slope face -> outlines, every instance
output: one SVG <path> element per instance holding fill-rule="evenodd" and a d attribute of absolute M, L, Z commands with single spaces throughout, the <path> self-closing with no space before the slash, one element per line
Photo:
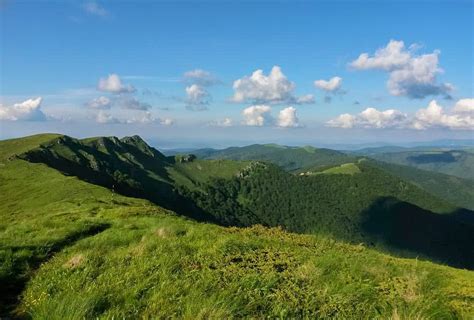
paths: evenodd
<path fill-rule="evenodd" d="M 472 216 L 472 212 L 466 210 L 457 212 L 454 207 L 414 186 L 365 163 L 357 163 L 360 173 L 350 174 L 345 173 L 339 174 L 292 175 L 273 165 L 261 165 L 253 167 L 239 177 L 231 180 L 220 180 L 208 186 L 203 193 L 195 193 L 189 197 L 195 198 L 198 205 L 208 212 L 212 212 L 221 223 L 232 225 L 246 225 L 258 223 L 268 226 L 282 226 L 288 230 L 302 233 L 323 234 L 357 243 L 362 242 L 397 253 L 412 256 L 421 255 L 425 257 L 460 267 L 474 268 L 474 225 L 466 222 L 463 216 Z M 398 241 L 411 232 L 418 232 L 421 238 L 412 238 L 408 242 Z M 368 227 L 376 225 L 380 217 L 389 222 L 378 230 Z M 405 219 L 406 226 L 400 223 L 394 223 L 398 217 L 405 217 L 408 211 L 411 219 Z M 442 217 L 428 210 L 439 212 L 453 212 Z"/>
<path fill-rule="evenodd" d="M 462 232 L 450 239 L 448 229 L 435 239 L 439 246 L 462 248 L 455 253 L 447 249 L 442 255 L 437 251 L 431 252 L 426 246 L 416 251 L 417 245 L 402 247 L 391 240 L 382 240 L 369 229 L 364 229 L 365 217 L 375 218 L 370 214 L 375 210 L 381 214 L 388 212 L 392 215 L 401 214 L 398 206 L 373 206 L 380 199 L 393 198 L 416 205 L 413 215 L 423 217 L 421 208 L 437 212 L 450 212 L 455 210 L 454 206 L 430 195 L 415 186 L 394 177 L 361 161 L 331 168 L 321 167 L 321 171 L 305 176 L 293 175 L 276 166 L 257 162 L 239 162 L 227 160 L 197 160 L 192 156 L 165 157 L 138 137 L 119 139 L 114 137 L 79 140 L 68 137 L 61 137 L 21 156 L 29 161 L 44 163 L 63 172 L 93 183 L 108 187 L 125 195 L 146 198 L 163 207 L 202 221 L 210 221 L 225 225 L 247 226 L 258 224 L 269 226 L 280 226 L 295 232 L 328 234 L 347 241 L 372 243 L 386 247 L 392 252 L 405 249 L 454 266 L 473 267 L 471 261 L 463 258 L 462 254 L 469 253 L 472 248 L 463 241 L 470 228 L 461 228 Z M 285 155 L 301 152 L 319 156 L 318 149 L 289 148 Z M 286 150 L 287 147 L 263 146 L 277 151 Z M 421 217 L 416 226 L 422 230 L 424 221 Z M 338 156 L 339 161 L 348 157 Z M 453 218 L 454 224 L 462 223 Z"/>
<path fill-rule="evenodd" d="M 14 139 L 5 140 L 1 141 L 0 157 L 0 161 L 5 161 L 10 158 L 15 156 L 26 152 L 32 149 L 37 148 L 42 144 L 50 141 L 57 138 L 61 137 L 63 135 L 55 134 L 39 134 L 26 137 Z"/>
<path fill-rule="evenodd" d="M 291 147 L 276 145 L 253 145 L 245 147 L 233 147 L 222 150 L 205 149 L 193 151 L 198 157 L 205 159 L 220 159 L 243 160 L 251 160 L 271 162 L 279 166 L 288 171 L 292 171 L 311 166 L 314 167 L 321 167 L 329 165 L 339 165 L 344 163 L 351 162 L 353 158 L 337 151 L 326 149 L 319 149 L 311 147 Z"/>
<path fill-rule="evenodd" d="M 473 317 L 474 273 L 421 261 L 395 258 L 380 253 L 361 245 L 352 245 L 333 240 L 321 235 L 300 235 L 288 233 L 278 228 L 226 228 L 187 220 L 144 200 L 125 197 L 104 188 L 61 173 L 43 164 L 27 162 L 14 157 L 2 162 L 0 171 L 0 291 L 0 315 L 49 319 L 82 318 L 160 318 L 168 317 L 201 318 L 343 318 L 347 319 L 376 318 L 469 318 Z M 255 169 L 264 169 L 266 165 L 251 163 L 240 177 L 248 179 Z M 23 149 L 11 151 L 17 155 Z"/>
<path fill-rule="evenodd" d="M 474 210 L 474 180 L 457 177 L 436 172 L 419 169 L 415 167 L 400 165 L 379 161 L 370 161 L 371 164 L 414 184 L 430 193 L 451 203 L 461 208 L 466 208 L 470 210 Z"/>
<path fill-rule="evenodd" d="M 55 319 L 78 318 L 213 318 L 334 318 L 357 319 L 365 318 L 416 317 L 468 318 L 473 315 L 474 273 L 419 261 L 393 258 L 359 245 L 349 245 L 320 236 L 298 235 L 258 226 L 251 228 L 226 228 L 189 221 L 164 210 L 145 200 L 123 197 L 101 187 L 62 174 L 47 166 L 13 159 L 0 168 L 0 218 L 3 223 L 0 230 L 1 288 L 5 290 L 0 297 L 16 303 L 13 288 L 21 299 L 9 316 Z M 0 314 L 8 310 L 2 300 Z"/>
<path fill-rule="evenodd" d="M 333 150 L 304 147 L 299 148 L 274 145 L 253 145 L 248 147 L 230 148 L 223 150 L 204 149 L 193 151 L 199 157 L 206 159 L 249 159 L 266 161 L 298 174 L 310 172 L 321 173 L 326 169 L 331 171 L 338 170 L 336 166 L 359 161 L 362 155 L 367 155 L 375 159 L 379 156 L 383 157 L 390 154 L 395 155 L 398 151 L 402 153 L 431 151 L 432 147 L 423 147 L 413 150 L 400 147 L 390 147 L 372 148 L 352 152 L 347 155 Z M 381 162 L 371 162 L 371 164 L 417 186 L 434 195 L 461 208 L 474 209 L 474 184 L 473 180 L 443 174 L 433 171 L 421 170 L 406 163 L 400 162 L 404 165 L 398 165 Z M 474 168 L 472 164 L 467 171 L 474 172 Z M 465 154 L 469 154 L 469 150 L 464 150 Z"/>
<path fill-rule="evenodd" d="M 417 151 L 419 150 L 400 152 L 391 152 L 371 155 L 372 158 L 383 161 L 396 164 L 412 166 L 421 169 L 433 171 L 456 176 L 461 178 L 474 179 L 474 152 L 467 150 L 455 150 L 433 149 Z"/>
<path fill-rule="evenodd" d="M 124 195 L 147 199 L 163 207 L 199 220 L 208 220 L 215 221 L 213 217 L 194 205 L 193 201 L 181 195 L 181 189 L 194 189 L 199 188 L 199 184 L 206 183 L 211 177 L 229 177 L 236 174 L 246 163 L 223 161 L 206 162 L 198 161 L 191 157 L 167 157 L 148 145 L 138 136 L 126 137 L 119 139 L 115 137 L 99 137 L 80 140 L 65 136 L 61 136 L 19 155 L 20 158 L 36 163 L 43 163 L 68 175 L 76 176 L 83 180 L 106 187 Z"/>

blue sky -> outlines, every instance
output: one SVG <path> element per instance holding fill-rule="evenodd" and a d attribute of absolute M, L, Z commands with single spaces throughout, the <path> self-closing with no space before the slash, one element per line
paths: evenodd
<path fill-rule="evenodd" d="M 1 1 L 0 137 L 4 138 L 39 132 L 52 131 L 78 136 L 139 134 L 164 146 L 221 146 L 259 142 L 302 144 L 416 141 L 447 138 L 472 138 L 474 126 L 473 85 L 473 1 L 296 1 L 244 1 L 177 1 L 173 2 L 129 1 Z"/>

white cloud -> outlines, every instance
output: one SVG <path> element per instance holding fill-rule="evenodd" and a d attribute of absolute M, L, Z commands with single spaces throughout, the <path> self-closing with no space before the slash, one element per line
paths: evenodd
<path fill-rule="evenodd" d="M 357 120 L 356 116 L 347 113 L 339 115 L 337 118 L 328 121 L 327 124 L 330 127 L 344 128 L 345 129 L 352 128 L 356 125 L 357 121 Z"/>
<path fill-rule="evenodd" d="M 474 115 L 463 112 L 456 112 L 456 105 L 453 109 L 451 113 L 446 113 L 440 105 L 433 99 L 429 104 L 427 108 L 419 110 L 416 114 L 412 124 L 413 128 L 421 130 L 436 127 L 452 129 L 469 130 L 474 130 Z"/>
<path fill-rule="evenodd" d="M 109 77 L 104 78 L 100 78 L 99 82 L 97 87 L 99 91 L 114 93 L 116 94 L 121 93 L 131 93 L 135 92 L 135 88 L 132 86 L 123 84 L 120 78 L 117 74 L 111 74 L 107 76 Z"/>
<path fill-rule="evenodd" d="M 469 109 L 472 105 L 469 104 L 471 99 L 462 99 L 457 102 L 450 112 L 445 112 L 443 108 L 434 100 L 430 102 L 427 108 L 420 109 L 414 114 L 410 116 L 399 111 L 392 109 L 381 111 L 374 108 L 368 108 L 357 115 L 343 114 L 327 122 L 327 126 L 342 128 L 371 128 L 382 129 L 386 128 L 405 129 L 409 128 L 419 130 L 434 128 L 442 128 L 456 130 L 474 130 L 474 113 Z"/>
<path fill-rule="evenodd" d="M 460 99 L 455 105 L 453 111 L 457 113 L 469 113 L 474 114 L 474 99 L 472 98 L 468 99 Z"/>
<path fill-rule="evenodd" d="M 216 76 L 205 70 L 199 69 L 193 69 L 195 70 L 191 70 L 184 73 L 184 77 L 185 81 L 200 85 L 201 86 L 211 86 L 220 83 Z"/>
<path fill-rule="evenodd" d="M 416 98 L 420 99 L 430 95 L 442 95 L 449 96 L 449 92 L 453 90 L 453 86 L 448 83 L 437 83 L 436 76 L 444 71 L 438 66 L 439 62 L 438 56 L 441 53 L 437 50 L 430 54 L 416 55 L 414 51 L 418 47 L 413 45 L 407 50 L 403 41 L 399 41 L 391 40 L 386 47 L 379 49 L 371 56 L 367 53 L 363 53 L 355 60 L 350 63 L 351 67 L 358 70 L 368 70 L 373 69 L 387 71 L 389 75 L 387 86 L 390 93 L 395 96 L 406 96 L 410 98 Z"/>
<path fill-rule="evenodd" d="M 229 127 L 233 126 L 233 122 L 231 118 L 224 118 L 224 119 L 213 121 L 209 123 L 210 126 L 223 127 Z"/>
<path fill-rule="evenodd" d="M 127 123 L 141 123 L 143 124 L 148 123 L 152 123 L 157 121 L 157 119 L 148 111 L 144 111 L 146 112 L 141 113 L 138 115 L 134 115 L 132 118 L 125 121 Z"/>
<path fill-rule="evenodd" d="M 300 127 L 299 120 L 296 114 L 296 109 L 293 107 L 287 107 L 279 112 L 278 121 L 278 126 L 283 127 L 288 127 L 286 128 L 293 127 Z"/>
<path fill-rule="evenodd" d="M 336 118 L 327 122 L 327 125 L 331 127 L 350 128 L 358 127 L 361 128 L 375 128 L 379 129 L 386 128 L 400 128 L 406 125 L 407 115 L 397 110 L 391 109 L 383 111 L 380 111 L 374 108 L 368 108 L 356 115 L 343 114 Z"/>
<path fill-rule="evenodd" d="M 104 124 L 120 123 L 120 121 L 116 118 L 111 115 L 111 114 L 101 110 L 97 114 L 96 119 L 95 119 L 97 123 Z"/>
<path fill-rule="evenodd" d="M 20 103 L 16 103 L 10 106 L 4 106 L 0 103 L 0 120 L 15 121 L 42 121 L 46 120 L 46 116 L 41 109 L 42 97 L 39 97 L 35 99 L 29 99 L 24 101 Z"/>
<path fill-rule="evenodd" d="M 125 118 L 123 115 L 119 118 L 114 116 L 107 112 L 100 110 L 97 114 L 95 119 L 97 123 L 106 124 L 148 124 L 157 123 L 165 126 L 169 126 L 174 124 L 174 120 L 169 118 L 162 119 L 154 116 L 151 112 L 147 111 L 138 111 L 131 115 L 131 117 Z"/>
<path fill-rule="evenodd" d="M 211 96 L 207 90 L 201 86 L 197 84 L 192 84 L 186 88 L 186 98 L 187 108 L 191 110 L 197 111 L 206 110 L 211 100 Z"/>
<path fill-rule="evenodd" d="M 405 50 L 405 46 L 403 41 L 390 40 L 386 47 L 377 50 L 371 58 L 368 53 L 363 53 L 355 60 L 351 62 L 350 66 L 356 69 L 362 70 L 375 69 L 380 69 L 384 70 L 389 71 L 402 68 L 406 66 L 411 60 L 411 53 Z"/>
<path fill-rule="evenodd" d="M 83 8 L 86 12 L 92 15 L 100 16 L 101 17 L 105 17 L 109 15 L 109 13 L 104 7 L 100 6 L 97 2 L 93 1 L 89 1 L 85 3 L 84 2 Z"/>
<path fill-rule="evenodd" d="M 342 78 L 337 76 L 336 76 L 328 80 L 318 80 L 314 81 L 314 86 L 327 92 L 334 92 L 340 90 L 340 89 L 342 85 Z"/>
<path fill-rule="evenodd" d="M 101 97 L 95 98 L 85 104 L 86 106 L 87 107 L 93 109 L 110 109 L 112 104 L 110 99 L 108 97 L 102 96 Z"/>
<path fill-rule="evenodd" d="M 264 126 L 273 124 L 274 120 L 271 114 L 271 107 L 266 105 L 254 105 L 244 109 L 242 112 L 244 119 L 243 124 L 249 126 Z"/>
<path fill-rule="evenodd" d="M 292 103 L 303 102 L 307 103 L 315 101 L 308 95 L 300 98 L 294 96 L 293 92 L 296 87 L 294 83 L 288 80 L 281 70 L 280 66 L 274 66 L 267 77 L 261 69 L 255 71 L 250 75 L 237 80 L 233 84 L 234 94 L 230 99 L 235 102 L 266 103 Z"/>
<path fill-rule="evenodd" d="M 305 95 L 300 97 L 297 97 L 295 103 L 300 104 L 311 104 L 315 102 L 315 100 L 314 95 L 310 94 Z"/>

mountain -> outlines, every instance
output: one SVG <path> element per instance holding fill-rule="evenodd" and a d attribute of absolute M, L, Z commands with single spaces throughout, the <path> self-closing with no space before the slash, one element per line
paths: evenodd
<path fill-rule="evenodd" d="M 474 180 L 462 178 L 437 172 L 424 170 L 409 166 L 400 165 L 379 161 L 370 160 L 371 164 L 384 170 L 394 175 L 412 183 L 425 190 L 433 195 L 446 200 L 456 206 L 469 209 L 474 211 Z"/>
<path fill-rule="evenodd" d="M 174 157 L 167 157 L 148 145 L 138 136 L 119 138 L 113 137 L 99 137 L 80 140 L 65 136 L 61 136 L 17 156 L 34 163 L 43 163 L 68 175 L 76 176 L 85 181 L 106 187 L 127 196 L 145 198 L 160 206 L 200 221 L 212 222 L 227 226 L 248 226 L 259 224 L 271 227 L 280 226 L 290 231 L 302 233 L 323 234 L 356 243 L 363 242 L 390 252 L 407 256 L 422 255 L 427 258 L 460 267 L 473 268 L 472 247 L 465 239 L 469 237 L 472 226 L 467 226 L 458 218 L 467 214 L 449 203 L 430 194 L 414 185 L 363 161 L 342 163 L 354 159 L 336 151 L 306 147 L 296 148 L 273 145 L 257 145 L 227 150 L 225 156 L 236 160 L 198 160 L 195 155 L 178 155 Z M 414 245 L 403 246 L 395 241 L 380 238 L 364 227 L 377 215 L 400 215 L 403 206 L 373 206 L 385 198 L 415 205 L 411 209 L 416 228 L 425 228 L 425 210 L 447 215 L 450 227 L 430 238 L 434 245 L 421 247 Z M 311 163 L 312 167 L 310 171 L 293 174 L 264 160 L 283 164 L 287 170 Z M 452 228 L 457 228 L 462 225 L 454 237 L 450 236 Z M 244 160 L 243 159 L 260 159 L 265 162 Z"/>
<path fill-rule="evenodd" d="M 474 180 L 474 151 L 469 148 L 464 149 L 430 148 L 417 148 L 414 150 L 383 152 L 377 152 L 372 150 L 365 153 L 369 156 L 374 159 L 390 163 L 415 167 L 420 169 L 442 173 L 459 177 L 461 178 Z"/>
<path fill-rule="evenodd" d="M 24 155 L 57 146 L 59 136 L 35 136 L 22 139 L 0 141 L 0 305 L 0 314 L 12 317 L 60 319 L 71 318 L 256 318 L 342 318 L 349 319 L 372 318 L 467 318 L 473 317 L 474 272 L 418 260 L 397 258 L 379 252 L 364 244 L 351 244 L 330 238 L 323 234 L 303 235 L 287 232 L 281 229 L 256 226 L 249 228 L 222 227 L 214 224 L 196 222 L 163 208 L 148 200 L 123 196 L 112 190 L 65 173 L 43 163 L 26 161 Z M 381 216 L 365 227 L 378 236 L 390 229 L 390 225 L 408 225 L 412 205 L 402 204 L 409 207 L 406 215 L 394 220 Z M 240 176 L 251 181 L 275 170 L 282 179 L 293 179 L 276 167 L 251 161 Z M 145 153 L 167 167 L 171 161 L 143 148 L 142 152 L 119 162 L 138 161 L 138 154 Z M 123 155 L 109 148 L 106 152 L 100 144 L 87 140 L 71 143 L 84 153 L 84 145 L 96 145 L 104 154 Z M 429 216 L 427 223 L 440 225 L 430 220 L 443 219 L 444 215 L 422 211 Z M 213 177 L 201 174 L 190 178 L 205 182 Z M 186 169 L 192 158 L 174 160 Z M 310 181 L 321 176 L 338 174 L 329 173 L 300 177 Z M 408 239 L 421 235 L 412 233 L 417 225 L 412 223 Z M 398 205 L 387 198 L 380 205 Z M 111 164 L 100 163 L 100 168 L 114 168 Z M 226 172 L 221 180 L 232 181 Z M 376 225 L 382 224 L 382 233 Z"/>
<path fill-rule="evenodd" d="M 325 149 L 319 149 L 312 147 L 291 147 L 275 145 L 252 145 L 247 147 L 235 147 L 222 150 L 208 149 L 200 149 L 192 152 L 198 157 L 205 159 L 234 159 L 261 160 L 275 164 L 291 172 L 300 173 L 307 171 L 319 171 L 332 168 L 345 163 L 350 163 L 365 158 L 365 155 L 375 158 L 375 154 L 399 151 L 408 149 L 401 147 L 389 146 L 348 153 Z M 474 182 L 467 179 L 426 170 L 422 170 L 411 166 L 391 164 L 381 161 L 371 161 L 370 164 L 404 180 L 414 184 L 437 197 L 441 198 L 459 207 L 474 210 Z M 469 171 L 474 171 L 472 167 Z"/>
<path fill-rule="evenodd" d="M 198 158 L 207 159 L 220 159 L 243 160 L 254 160 L 271 162 L 281 167 L 286 170 L 291 171 L 310 166 L 324 166 L 329 164 L 333 165 L 342 164 L 348 162 L 353 158 L 341 152 L 322 148 L 316 148 L 311 146 L 301 147 L 292 147 L 273 144 L 260 145 L 257 144 L 244 147 L 231 147 L 223 150 L 207 149 L 200 149 L 192 151 Z"/>
<path fill-rule="evenodd" d="M 180 157 L 167 157 L 147 144 L 138 136 L 127 137 L 120 139 L 113 137 L 99 137 L 79 140 L 66 136 L 58 136 L 17 156 L 20 158 L 35 163 L 43 163 L 68 175 L 76 176 L 85 181 L 103 186 L 125 195 L 147 199 L 165 208 L 170 209 L 199 220 L 212 220 L 212 216 L 201 211 L 188 199 L 180 195 L 176 188 L 182 184 L 192 188 L 194 184 L 212 177 L 223 177 L 237 173 L 246 163 L 234 162 L 225 167 L 225 161 L 206 162 L 200 166 L 198 160 L 190 166 L 197 166 L 190 177 L 186 164 L 195 158 Z M 209 167 L 218 168 L 223 170 L 209 170 Z M 205 167 L 204 174 L 200 173 L 203 165 Z"/>

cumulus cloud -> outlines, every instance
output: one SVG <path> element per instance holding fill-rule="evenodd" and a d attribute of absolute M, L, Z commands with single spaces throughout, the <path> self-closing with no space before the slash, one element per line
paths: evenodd
<path fill-rule="evenodd" d="M 110 109 L 112 104 L 111 100 L 108 97 L 102 96 L 101 97 L 95 98 L 91 100 L 85 104 L 87 108 L 94 109 L 101 109 L 105 110 L 106 109 Z"/>
<path fill-rule="evenodd" d="M 397 110 L 391 109 L 383 111 L 380 111 L 374 108 L 368 108 L 356 115 L 344 114 L 341 115 L 335 119 L 328 121 L 327 125 L 332 127 L 349 128 L 360 127 L 363 128 L 392 128 L 403 127 L 407 119 L 407 115 Z"/>
<path fill-rule="evenodd" d="M 273 124 L 274 120 L 271 114 L 271 107 L 266 105 L 254 105 L 244 109 L 242 112 L 244 119 L 243 124 L 249 126 L 264 126 Z"/>
<path fill-rule="evenodd" d="M 7 106 L 0 104 L 0 120 L 15 121 L 42 121 L 46 120 L 46 116 L 41 109 L 42 97 L 39 97 L 35 99 L 29 99 L 22 102 Z"/>
<path fill-rule="evenodd" d="M 410 116 L 397 110 L 392 109 L 381 111 L 374 108 L 368 108 L 360 113 L 355 115 L 347 114 L 343 114 L 327 122 L 327 126 L 342 128 L 369 128 L 382 129 L 386 128 L 405 129 L 409 128 L 418 130 L 422 130 L 432 128 L 441 128 L 457 130 L 474 130 L 474 114 L 470 108 L 470 99 L 460 99 L 450 111 L 451 112 L 447 112 L 433 99 L 426 108 L 419 109 L 416 113 Z"/>
<path fill-rule="evenodd" d="M 206 110 L 211 100 L 211 96 L 207 90 L 203 87 L 197 84 L 193 84 L 186 87 L 186 99 L 187 109 L 197 111 Z"/>
<path fill-rule="evenodd" d="M 210 122 L 209 124 L 210 126 L 223 127 L 229 127 L 233 126 L 233 122 L 231 118 L 226 118 L 222 119 Z"/>
<path fill-rule="evenodd" d="M 455 105 L 453 111 L 457 113 L 467 113 L 474 114 L 474 99 L 470 98 L 471 99 L 460 99 Z"/>
<path fill-rule="evenodd" d="M 205 70 L 199 69 L 196 69 L 185 72 L 183 77 L 185 81 L 193 84 L 197 84 L 204 87 L 219 84 L 220 82 L 216 76 L 209 72 Z"/>
<path fill-rule="evenodd" d="M 244 119 L 243 124 L 249 126 L 274 126 L 286 128 L 296 128 L 302 126 L 299 121 L 296 108 L 290 106 L 285 108 L 280 111 L 277 118 L 275 119 L 272 114 L 272 108 L 267 105 L 254 105 L 244 109 L 242 112 Z"/>
<path fill-rule="evenodd" d="M 296 114 L 296 108 L 292 107 L 287 107 L 279 112 L 278 120 L 277 125 L 281 127 L 287 127 L 285 128 L 295 127 L 299 127 L 301 126 L 299 122 L 299 120 Z"/>
<path fill-rule="evenodd" d="M 467 113 L 462 109 L 459 113 L 459 106 L 464 103 L 456 104 L 451 113 L 446 113 L 442 107 L 433 99 L 429 104 L 427 108 L 421 109 L 416 113 L 412 126 L 416 129 L 426 129 L 435 127 L 444 128 L 466 130 L 474 130 L 474 115 L 472 112 Z"/>
<path fill-rule="evenodd" d="M 311 103 L 315 100 L 309 95 L 299 98 L 294 96 L 295 84 L 287 79 L 279 66 L 274 66 L 268 75 L 265 75 L 261 69 L 255 71 L 250 75 L 234 81 L 233 86 L 234 94 L 231 98 L 231 101 L 236 102 L 248 102 L 257 104 L 274 103 Z"/>
<path fill-rule="evenodd" d="M 437 83 L 437 75 L 443 72 L 439 65 L 439 57 L 440 51 L 436 49 L 433 53 L 417 55 L 414 51 L 418 46 L 411 46 L 407 50 L 403 41 L 391 40 L 386 47 L 378 49 L 372 56 L 367 53 L 363 53 L 355 60 L 350 63 L 351 67 L 357 70 L 381 70 L 389 73 L 389 78 L 387 82 L 387 86 L 390 93 L 395 96 L 406 96 L 410 98 L 420 99 L 432 95 L 443 95 L 449 98 L 449 92 L 453 90 L 453 86 L 448 83 Z"/>
<path fill-rule="evenodd" d="M 314 81 L 314 85 L 317 89 L 318 88 L 327 92 L 335 92 L 341 89 L 342 83 L 342 78 L 337 76 L 335 76 L 328 80 L 318 80 Z"/>
<path fill-rule="evenodd" d="M 111 74 L 104 78 L 100 78 L 97 87 L 99 91 L 108 92 L 117 94 L 124 93 L 132 93 L 136 91 L 136 89 L 132 86 L 123 84 L 120 78 L 117 74 Z"/>
<path fill-rule="evenodd" d="M 100 16 L 101 17 L 105 17 L 109 15 L 109 13 L 104 7 L 100 6 L 97 2 L 93 1 L 88 1 L 83 4 L 83 9 L 88 13 L 92 15 Z"/>

